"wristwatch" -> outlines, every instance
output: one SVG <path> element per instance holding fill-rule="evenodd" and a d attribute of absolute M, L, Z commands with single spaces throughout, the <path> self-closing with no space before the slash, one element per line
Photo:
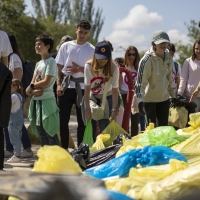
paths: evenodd
<path fill-rule="evenodd" d="M 113 108 L 111 111 L 112 112 L 117 112 L 117 110 Z"/>
<path fill-rule="evenodd" d="M 31 91 L 32 90 L 34 90 L 34 84 L 30 84 Z"/>
<path fill-rule="evenodd" d="M 31 96 L 33 89 L 34 91 L 34 84 L 30 84 L 28 88 L 28 92 Z"/>

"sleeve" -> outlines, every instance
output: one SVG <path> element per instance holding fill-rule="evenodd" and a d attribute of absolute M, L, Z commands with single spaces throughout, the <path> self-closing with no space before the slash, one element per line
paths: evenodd
<path fill-rule="evenodd" d="M 138 103 L 142 102 L 144 97 L 145 91 L 145 89 L 148 84 L 149 77 L 151 76 L 151 64 L 150 57 L 149 55 L 145 55 L 140 61 L 139 64 L 139 68 L 138 72 L 137 79 L 136 83 L 135 88 L 136 95 L 138 99 Z"/>
<path fill-rule="evenodd" d="M 174 60 L 170 59 L 171 63 L 171 66 L 168 71 L 167 76 L 167 80 L 169 81 L 168 90 L 170 97 L 175 98 L 175 91 L 172 86 L 173 85 L 172 72 L 173 65 L 173 61 Z"/>
<path fill-rule="evenodd" d="M 113 67 L 114 71 L 113 72 L 112 84 L 112 88 L 118 88 L 119 86 L 119 69 L 116 64 L 113 63 Z"/>
<path fill-rule="evenodd" d="M 183 65 L 181 73 L 180 82 L 178 92 L 178 94 L 182 96 L 184 93 L 186 86 L 189 75 L 189 61 L 190 60 L 186 59 Z"/>
<path fill-rule="evenodd" d="M 67 47 L 67 43 L 63 43 L 60 48 L 55 59 L 57 64 L 64 65 L 65 63 L 65 58 L 64 60 L 65 56 L 64 58 L 65 52 L 67 50 L 65 50 Z"/>
<path fill-rule="evenodd" d="M 22 63 L 19 56 L 16 54 L 11 54 L 10 59 L 9 65 L 9 69 L 13 72 L 15 68 L 21 68 L 22 70 Z"/>
<path fill-rule="evenodd" d="M 90 64 L 85 64 L 84 71 L 84 84 L 87 85 L 91 85 L 91 74 L 90 76 L 91 72 L 91 68 Z"/>
<path fill-rule="evenodd" d="M 57 65 L 55 59 L 51 59 L 47 64 L 47 69 L 46 67 L 45 75 L 54 76 L 52 77 L 57 76 Z"/>
<path fill-rule="evenodd" d="M 7 56 L 13 52 L 12 49 L 9 39 L 7 34 L 5 32 L 3 40 L 4 44 L 4 47 L 1 55 L 2 57 L 6 57 Z"/>

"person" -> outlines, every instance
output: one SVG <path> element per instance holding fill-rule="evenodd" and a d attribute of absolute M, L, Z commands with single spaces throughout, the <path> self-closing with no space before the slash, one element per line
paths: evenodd
<path fill-rule="evenodd" d="M 124 66 L 124 58 L 120 57 L 115 58 L 114 60 L 119 67 L 122 66 Z"/>
<path fill-rule="evenodd" d="M 41 146 L 48 145 L 59 145 L 59 142 L 57 134 L 59 130 L 59 121 L 58 117 L 59 109 L 57 106 L 56 101 L 53 90 L 53 86 L 55 82 L 57 74 L 57 66 L 54 58 L 50 57 L 50 53 L 53 47 L 54 42 L 52 38 L 47 34 L 41 34 L 36 38 L 35 43 L 35 50 L 37 54 L 41 55 L 41 60 L 38 62 L 36 64 L 33 77 L 30 86 L 26 90 L 27 95 L 32 97 L 29 108 L 29 112 L 28 116 L 29 118 L 32 131 L 36 136 L 39 136 L 40 140 Z"/>
<path fill-rule="evenodd" d="M 109 123 L 109 116 L 111 120 L 116 119 L 117 114 L 120 102 L 119 94 L 118 90 L 119 84 L 119 71 L 118 67 L 112 60 L 111 49 L 108 43 L 104 41 L 98 43 L 95 47 L 95 52 L 92 59 L 86 63 L 84 72 L 85 76 L 84 83 L 85 81 L 85 116 L 86 120 L 92 119 L 92 128 L 95 130 L 96 125 L 96 121 L 94 120 L 92 118 L 92 114 L 89 100 L 91 98 L 100 106 L 103 96 L 103 92 L 105 88 L 105 83 L 108 82 L 107 98 L 107 102 L 105 105 L 105 111 L 104 118 L 98 120 L 98 123 L 100 131 L 101 132 L 106 128 Z M 93 130 L 93 138 L 95 142 L 96 136 Z"/>
<path fill-rule="evenodd" d="M 17 80 L 21 81 L 23 75 L 22 58 L 15 36 L 11 33 L 8 33 L 8 38 L 9 38 L 13 53 L 10 54 L 8 58 L 8 67 L 9 69 L 12 73 L 14 79 L 19 79 Z M 23 150 L 20 154 L 21 158 L 26 158 L 33 157 L 33 152 L 31 149 L 31 144 L 27 129 L 26 128 L 24 124 L 23 123 L 22 131 L 22 135 L 21 139 L 23 146 Z M 8 130 L 9 129 L 5 128 L 4 131 L 6 143 L 6 149 L 4 153 L 6 158 L 10 158 L 14 153 L 13 150 L 13 146 L 10 141 Z"/>
<path fill-rule="evenodd" d="M 21 144 L 22 128 L 24 123 L 23 112 L 23 100 L 22 96 L 23 92 L 23 88 L 21 82 L 17 79 L 13 79 L 12 82 L 11 90 L 11 94 L 12 104 L 10 117 L 8 129 L 9 136 L 12 146 L 13 144 L 14 150 L 14 154 L 11 158 L 6 161 L 9 163 L 14 163 L 21 162 L 20 156 L 21 152 Z"/>
<path fill-rule="evenodd" d="M 124 60 L 124 66 L 128 69 L 129 69 L 132 75 L 133 81 L 133 87 L 135 87 L 135 84 L 137 76 L 138 67 L 140 59 L 140 57 L 137 48 L 134 46 L 129 46 L 126 51 L 125 53 Z M 138 107 L 137 99 L 133 98 L 132 110 L 133 114 L 131 112 L 131 135 L 132 137 L 137 135 L 139 131 L 139 127 L 138 127 L 140 116 L 139 112 Z M 125 107 L 126 105 L 126 101 L 128 89 L 128 82 L 126 74 L 123 72 L 124 73 L 120 74 L 120 78 L 122 79 L 122 83 L 119 88 L 123 101 Z M 137 109 L 134 109 L 135 108 Z"/>
<path fill-rule="evenodd" d="M 178 95 L 183 96 L 185 96 L 188 100 L 192 97 L 191 96 L 197 87 L 200 81 L 200 40 L 196 40 L 194 43 L 193 48 L 193 52 L 192 56 L 186 59 L 182 67 L 179 89 L 178 90 Z M 196 94 L 198 95 L 193 96 L 192 100 L 197 106 L 195 109 L 196 112 L 200 112 L 200 94 Z"/>
<path fill-rule="evenodd" d="M 58 67 L 57 86 L 58 103 L 60 110 L 60 128 L 61 144 L 63 148 L 68 149 L 69 137 L 69 123 L 71 111 L 73 104 L 76 104 L 76 110 L 78 126 L 77 129 L 77 141 L 79 146 L 82 142 L 85 129 L 84 123 L 82 119 L 81 109 L 80 105 L 82 100 L 82 96 L 84 93 L 84 66 L 87 60 L 91 59 L 94 53 L 94 46 L 87 41 L 90 32 L 91 26 L 89 22 L 82 19 L 76 26 L 76 40 L 70 41 L 62 44 L 58 52 L 56 59 L 57 65 Z M 67 81 L 67 83 L 64 82 Z"/>
<path fill-rule="evenodd" d="M 8 56 L 11 52 L 12 54 L 12 50 L 7 33 L 1 30 L 0 31 L 0 72 L 1 70 L 0 77 L 0 170 L 3 170 L 4 166 L 4 139 L 3 128 L 9 127 L 8 126 L 10 116 L 11 104 L 11 91 L 12 75 L 11 71 L 7 68 L 8 64 Z"/>
<path fill-rule="evenodd" d="M 173 105 L 175 105 L 176 101 L 175 95 L 175 91 L 172 86 L 172 58 L 168 50 L 166 50 L 168 45 L 170 41 L 168 34 L 162 30 L 158 30 L 153 33 L 152 38 L 152 46 L 145 54 L 140 61 L 139 65 L 139 69 L 135 88 L 136 90 L 136 94 L 138 98 L 139 105 L 139 109 L 140 113 L 144 114 L 144 109 L 146 116 L 148 125 L 151 121 L 157 127 L 156 120 L 158 121 L 158 126 L 168 126 L 169 106 L 169 95 L 172 99 Z"/>
<path fill-rule="evenodd" d="M 172 69 L 172 73 L 173 87 L 175 90 L 177 94 L 177 92 L 179 87 L 180 81 L 180 76 L 181 68 L 179 63 L 174 60 L 173 60 Z M 168 48 L 169 51 L 172 57 L 173 58 L 174 58 L 174 55 L 176 51 L 176 49 L 173 43 L 170 43 L 167 48 Z"/>

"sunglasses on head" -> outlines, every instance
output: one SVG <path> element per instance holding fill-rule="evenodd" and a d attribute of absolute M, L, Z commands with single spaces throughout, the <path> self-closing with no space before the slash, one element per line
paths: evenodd
<path fill-rule="evenodd" d="M 136 53 L 128 53 L 128 56 L 136 56 Z"/>

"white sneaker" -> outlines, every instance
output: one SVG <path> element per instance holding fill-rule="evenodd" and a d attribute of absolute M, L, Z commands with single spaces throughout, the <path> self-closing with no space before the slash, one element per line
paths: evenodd
<path fill-rule="evenodd" d="M 24 150 L 21 152 L 21 156 L 19 157 L 24 158 L 29 158 L 33 157 L 33 154 L 32 149 L 29 153 L 27 150 Z"/>
<path fill-rule="evenodd" d="M 9 158 L 13 156 L 14 153 L 6 150 L 4 152 L 4 156 L 5 158 Z"/>
<path fill-rule="evenodd" d="M 21 159 L 13 155 L 10 159 L 7 160 L 8 163 L 16 163 L 21 162 Z"/>

